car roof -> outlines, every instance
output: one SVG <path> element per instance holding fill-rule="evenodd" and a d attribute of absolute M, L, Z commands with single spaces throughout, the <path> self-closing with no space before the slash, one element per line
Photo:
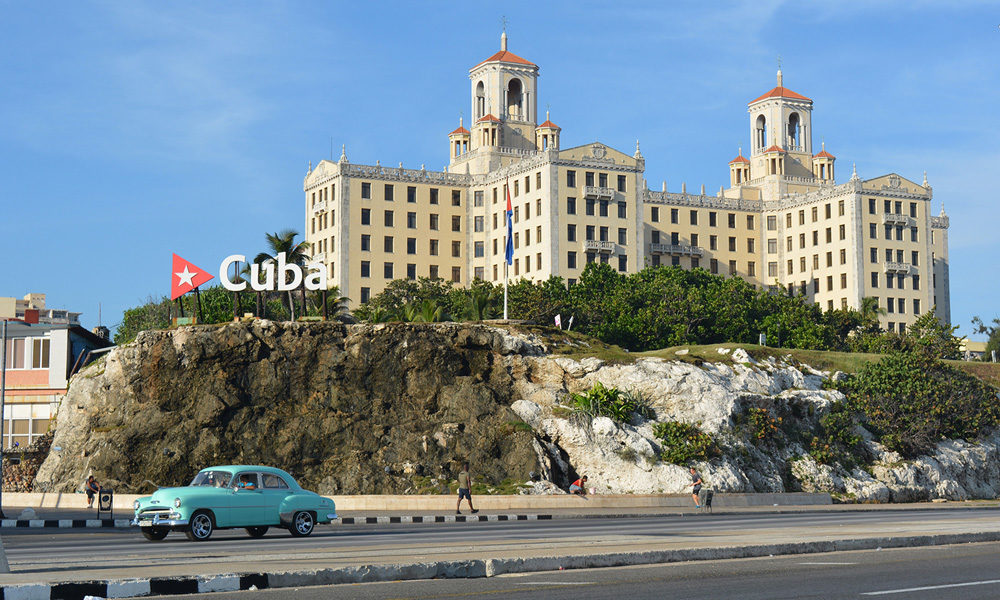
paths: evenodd
<path fill-rule="evenodd" d="M 280 469 L 272 467 L 260 465 L 224 465 L 208 467 L 200 471 L 224 471 L 233 474 L 244 471 L 256 471 L 281 475 L 285 476 L 294 481 L 294 478 L 286 472 Z"/>

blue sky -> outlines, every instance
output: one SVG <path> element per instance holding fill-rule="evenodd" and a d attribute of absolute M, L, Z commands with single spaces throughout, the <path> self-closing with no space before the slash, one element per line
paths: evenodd
<path fill-rule="evenodd" d="M 540 105 L 551 104 L 551 118 L 562 127 L 564 148 L 598 140 L 630 152 L 640 139 L 650 187 L 718 189 L 728 182 L 728 162 L 749 137 L 745 103 L 774 86 L 777 55 L 782 57 L 785 86 L 814 99 L 814 133 L 838 159 L 838 181 L 847 180 L 853 162 L 864 179 L 893 171 L 919 182 L 925 169 L 935 194 L 934 213 L 943 201 L 950 216 L 952 319 L 967 334 L 971 316 L 1000 317 L 998 265 L 1000 250 L 1000 2 L 792 2 L 638 3 L 574 2 L 528 3 L 89 2 L 37 3 L 0 0 L 0 232 L 4 261 L 0 297 L 47 292 L 50 306 L 82 311 L 85 326 L 94 326 L 102 304 L 104 325 L 117 326 L 124 309 L 168 292 L 168 270 L 172 251 L 211 271 L 231 252 L 253 255 L 263 249 L 263 232 L 304 227 L 301 183 L 308 167 L 346 144 L 350 161 L 440 169 L 447 161 L 447 136 L 469 105 L 468 69 L 498 49 L 501 16 L 507 16 L 510 50 L 540 65 Z"/>

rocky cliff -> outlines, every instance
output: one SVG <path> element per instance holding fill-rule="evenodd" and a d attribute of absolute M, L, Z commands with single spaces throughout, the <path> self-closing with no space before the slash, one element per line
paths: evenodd
<path fill-rule="evenodd" d="M 257 321 L 216 326 L 144 333 L 76 376 L 58 412 L 53 450 L 38 472 L 35 489 L 76 489 L 89 472 L 121 491 L 142 491 L 152 486 L 184 483 L 201 467 L 224 463 L 266 463 L 287 469 L 307 487 L 325 493 L 437 493 L 453 480 L 461 460 L 470 460 L 480 480 L 508 491 L 534 474 L 541 480 L 527 489 L 552 492 L 582 473 L 601 492 L 682 493 L 689 482 L 685 467 L 663 462 L 652 426 L 655 421 L 697 422 L 721 444 L 725 453 L 697 467 L 717 491 L 829 491 L 845 499 L 864 501 L 995 497 L 1000 489 L 998 436 L 974 444 L 955 440 L 940 444 L 935 455 L 908 462 L 886 451 L 865 434 L 866 467 L 850 470 L 817 464 L 793 435 L 779 442 L 754 438 L 740 422 L 750 407 L 763 408 L 784 419 L 785 428 L 809 430 L 841 394 L 822 388 L 828 374 L 776 359 L 758 362 L 741 350 L 719 356 L 719 362 L 696 364 L 651 357 L 616 361 L 564 358 L 550 352 L 559 341 L 552 334 L 474 324 L 383 324 L 377 325 L 300 324 Z M 564 407 L 568 394 L 585 390 L 598 383 L 641 394 L 650 404 L 654 417 L 619 424 L 605 417 L 579 419 Z"/>

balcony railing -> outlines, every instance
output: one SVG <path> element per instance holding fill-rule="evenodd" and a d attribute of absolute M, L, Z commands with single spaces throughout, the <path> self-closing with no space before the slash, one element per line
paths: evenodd
<path fill-rule="evenodd" d="M 903 214 L 889 213 L 883 214 L 883 223 L 886 224 L 911 226 L 915 223 L 914 219 Z"/>
<path fill-rule="evenodd" d="M 703 255 L 704 251 L 701 247 L 678 244 L 672 244 L 652 243 L 650 249 L 652 254 L 680 255 L 685 256 L 695 256 L 699 257 Z"/>
<path fill-rule="evenodd" d="M 608 187 L 590 186 L 584 186 L 584 197 L 590 199 L 613 199 L 615 195 L 614 189 Z"/>
<path fill-rule="evenodd" d="M 913 273 L 914 269 L 912 265 L 909 263 L 887 261 L 884 266 L 885 273 L 903 274 L 906 275 Z"/>
<path fill-rule="evenodd" d="M 595 250 L 604 253 L 613 253 L 615 249 L 615 245 L 612 241 L 584 240 L 584 251 L 591 251 Z"/>
<path fill-rule="evenodd" d="M 326 207 L 326 201 L 320 201 L 313 204 L 312 209 L 314 214 L 319 213 L 324 211 Z"/>

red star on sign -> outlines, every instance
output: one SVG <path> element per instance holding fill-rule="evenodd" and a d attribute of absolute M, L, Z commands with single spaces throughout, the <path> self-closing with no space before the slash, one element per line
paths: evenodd
<path fill-rule="evenodd" d="M 171 301 L 207 282 L 213 278 L 212 275 L 174 253 L 173 255 L 171 285 Z"/>

